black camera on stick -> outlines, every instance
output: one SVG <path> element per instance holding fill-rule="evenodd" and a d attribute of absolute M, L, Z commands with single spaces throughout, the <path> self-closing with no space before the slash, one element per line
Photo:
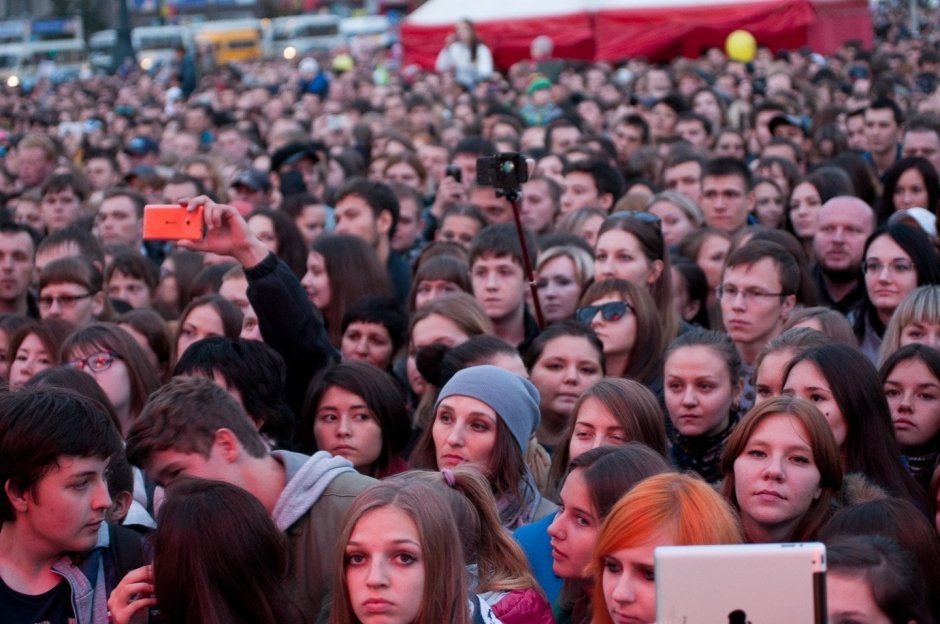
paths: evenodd
<path fill-rule="evenodd" d="M 528 169 L 525 157 L 519 153 L 507 152 L 489 156 L 484 156 L 477 159 L 477 183 L 482 186 L 492 186 L 497 190 L 497 194 L 506 196 L 511 200 L 516 199 L 511 195 L 518 195 L 522 184 L 528 180 Z"/>

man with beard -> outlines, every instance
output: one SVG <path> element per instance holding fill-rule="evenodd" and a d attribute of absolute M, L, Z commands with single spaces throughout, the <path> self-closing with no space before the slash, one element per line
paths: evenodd
<path fill-rule="evenodd" d="M 818 227 L 813 242 L 817 263 L 813 268 L 813 275 L 824 304 L 851 318 L 864 297 L 865 287 L 860 268 L 866 240 L 875 229 L 875 217 L 873 209 L 862 200 L 851 196 L 838 196 L 826 202 L 818 211 Z"/>

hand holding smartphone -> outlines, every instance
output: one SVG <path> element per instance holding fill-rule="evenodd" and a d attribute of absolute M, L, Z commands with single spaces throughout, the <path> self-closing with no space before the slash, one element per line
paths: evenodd
<path fill-rule="evenodd" d="M 445 169 L 445 176 L 451 177 L 458 182 L 462 182 L 462 172 L 461 168 L 457 165 L 447 165 Z"/>
<path fill-rule="evenodd" d="M 203 206 L 199 205 L 192 212 L 186 207 L 178 205 L 172 205 L 151 204 L 145 206 L 143 224 L 143 240 L 202 240 L 205 236 L 205 223 L 203 211 Z"/>

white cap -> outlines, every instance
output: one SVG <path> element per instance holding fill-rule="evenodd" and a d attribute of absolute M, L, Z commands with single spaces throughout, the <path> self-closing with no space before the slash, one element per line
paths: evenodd
<path fill-rule="evenodd" d="M 918 225 L 931 239 L 936 239 L 937 235 L 937 216 L 924 208 L 916 207 L 897 211 L 891 215 L 888 221 L 890 223 L 904 222 Z"/>

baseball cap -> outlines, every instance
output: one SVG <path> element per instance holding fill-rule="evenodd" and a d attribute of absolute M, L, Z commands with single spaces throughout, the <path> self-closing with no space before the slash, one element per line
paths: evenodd
<path fill-rule="evenodd" d="M 317 146 L 311 142 L 306 142 L 294 141 L 275 151 L 271 158 L 271 164 L 270 168 L 272 172 L 280 170 L 283 165 L 296 163 L 305 158 L 308 158 L 314 162 L 319 162 L 319 156 L 317 152 Z"/>
<path fill-rule="evenodd" d="M 808 120 L 805 116 L 787 115 L 777 115 L 770 120 L 768 124 L 769 129 L 772 135 L 774 135 L 777 128 L 786 125 L 798 128 L 803 132 L 804 136 L 809 134 L 809 127 Z"/>
<path fill-rule="evenodd" d="M 230 184 L 231 187 L 240 186 L 244 186 L 254 191 L 269 191 L 271 188 L 271 184 L 267 174 L 260 170 L 248 168 L 250 169 L 243 169 L 236 173 Z"/>

